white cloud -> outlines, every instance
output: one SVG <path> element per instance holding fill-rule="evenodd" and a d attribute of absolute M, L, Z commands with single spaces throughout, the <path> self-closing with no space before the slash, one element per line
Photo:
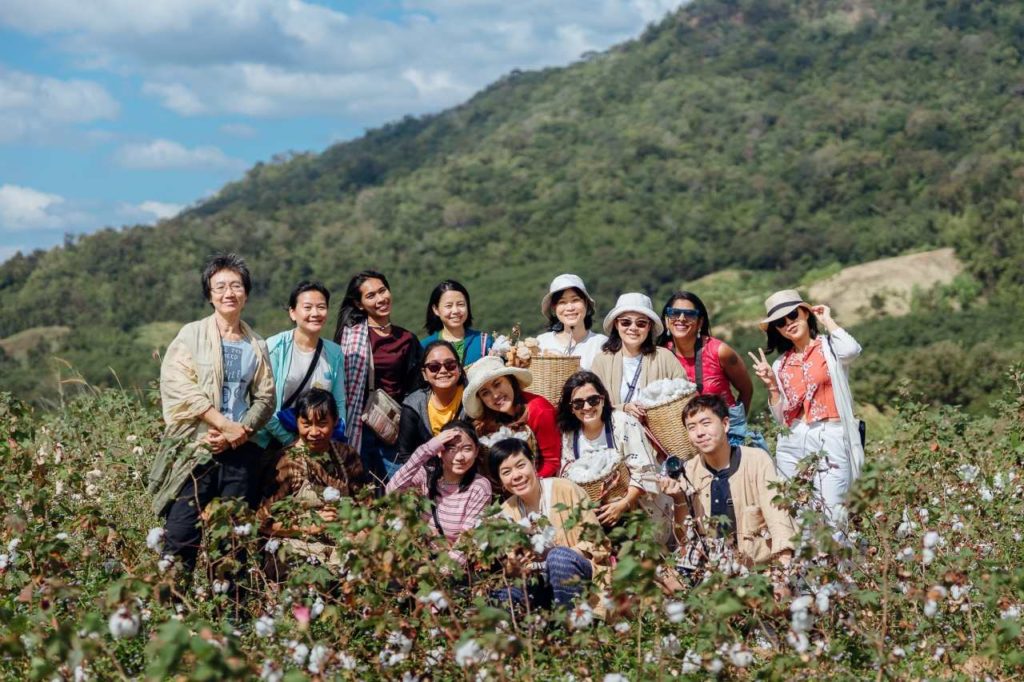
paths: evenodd
<path fill-rule="evenodd" d="M 170 218 L 183 211 L 184 205 L 154 201 L 145 201 L 137 206 L 141 211 L 150 214 L 159 220 Z"/>
<path fill-rule="evenodd" d="M 105 119 L 113 119 L 118 115 L 119 105 L 103 87 L 94 82 L 83 80 L 62 80 L 13 70 L 0 66 L 0 143 L 6 142 L 41 139 L 54 131 L 71 125 Z"/>
<path fill-rule="evenodd" d="M 248 165 L 243 161 L 229 157 L 219 148 L 212 146 L 204 146 L 188 148 L 174 141 L 163 139 L 157 139 L 146 143 L 127 144 L 118 149 L 114 157 L 116 162 L 126 168 L 148 170 L 183 169 L 201 169 L 238 170 Z"/>
<path fill-rule="evenodd" d="M 211 3 L 206 0 L 94 0 L 1 0 L 0 23 L 32 34 L 52 36 L 84 63 L 142 77 L 143 92 L 178 114 L 281 116 L 317 114 L 356 119 L 363 126 L 374 125 L 403 114 L 435 111 L 459 102 L 513 68 L 530 69 L 568 63 L 586 51 L 603 49 L 631 37 L 681 4 L 681 0 L 521 0 L 403 0 L 404 15 L 394 21 L 339 11 L 301 0 L 239 0 Z"/>
<path fill-rule="evenodd" d="M 63 197 L 16 185 L 5 184 L 0 186 L 0 231 L 15 231 L 52 228 L 59 228 L 65 224 L 65 220 L 59 213 L 65 201 Z"/>
<path fill-rule="evenodd" d="M 220 126 L 219 131 L 227 135 L 240 138 L 253 138 L 260 132 L 253 126 L 242 123 L 228 123 Z"/>

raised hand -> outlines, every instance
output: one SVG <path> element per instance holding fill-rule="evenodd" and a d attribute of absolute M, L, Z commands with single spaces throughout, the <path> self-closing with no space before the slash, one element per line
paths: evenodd
<path fill-rule="evenodd" d="M 750 352 L 748 354 L 752 361 L 752 366 L 755 374 L 764 384 L 769 391 L 773 391 L 777 389 L 776 379 L 770 363 L 766 358 L 763 348 L 758 348 L 759 357 Z"/>
<path fill-rule="evenodd" d="M 838 326 L 834 320 L 829 306 L 822 304 L 812 305 L 810 309 L 816 317 L 825 327 L 829 332 L 834 331 Z"/>

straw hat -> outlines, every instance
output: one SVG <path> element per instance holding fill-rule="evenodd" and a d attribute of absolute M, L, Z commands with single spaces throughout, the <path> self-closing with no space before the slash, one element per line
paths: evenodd
<path fill-rule="evenodd" d="M 650 298 L 642 293 L 626 293 L 619 296 L 614 307 L 604 318 L 603 327 L 604 333 L 610 335 L 616 318 L 623 313 L 630 312 L 646 315 L 652 322 L 653 328 L 652 332 L 656 338 L 663 333 L 664 327 L 659 315 L 654 309 Z"/>
<path fill-rule="evenodd" d="M 799 307 L 804 307 L 810 313 L 812 308 L 804 301 L 797 290 L 781 290 L 768 297 L 765 302 L 766 316 L 760 323 L 760 328 L 765 331 L 773 321 L 783 318 L 794 310 Z"/>
<path fill-rule="evenodd" d="M 519 382 L 521 388 L 528 388 L 532 383 L 532 373 L 527 369 L 506 366 L 498 356 L 485 356 L 470 366 L 466 371 L 468 383 L 463 392 L 462 403 L 467 415 L 473 418 L 478 418 L 482 415 L 484 406 L 477 396 L 479 389 L 487 383 L 500 376 L 510 376 Z"/>
<path fill-rule="evenodd" d="M 588 302 L 591 309 L 596 307 L 595 301 L 589 294 L 583 281 L 580 277 L 574 274 L 561 274 L 553 279 L 549 287 L 549 292 L 542 298 L 541 305 L 542 314 L 546 318 L 549 316 L 552 297 L 556 294 L 567 289 L 574 288 L 581 292 Z"/>

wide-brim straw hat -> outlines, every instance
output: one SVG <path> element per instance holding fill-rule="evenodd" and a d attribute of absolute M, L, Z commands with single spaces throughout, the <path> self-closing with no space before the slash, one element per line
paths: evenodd
<path fill-rule="evenodd" d="M 774 293 L 765 300 L 766 317 L 760 323 L 760 328 L 765 331 L 773 321 L 783 318 L 794 310 L 799 307 L 804 307 L 810 313 L 812 308 L 804 301 L 797 290 L 782 290 Z"/>
<path fill-rule="evenodd" d="M 542 298 L 541 305 L 542 315 L 546 318 L 550 315 L 551 301 L 554 295 L 567 289 L 574 288 L 580 291 L 588 302 L 591 310 L 595 309 L 596 305 L 594 299 L 590 296 L 582 279 L 578 275 L 566 273 L 558 276 L 553 279 L 549 287 L 549 292 Z"/>
<path fill-rule="evenodd" d="M 473 418 L 479 418 L 483 413 L 483 405 L 477 394 L 481 387 L 497 377 L 508 376 L 514 378 L 524 390 L 532 384 L 532 374 L 528 369 L 506 366 L 498 356 L 485 356 L 470 366 L 466 371 L 468 383 L 463 392 L 462 403 L 467 415 Z"/>
<path fill-rule="evenodd" d="M 604 334 L 610 335 L 617 317 L 623 313 L 632 312 L 647 316 L 652 322 L 653 327 L 652 332 L 656 338 L 664 332 L 664 326 L 658 314 L 653 308 L 651 299 L 644 294 L 635 292 L 620 295 L 611 311 L 605 316 L 603 324 Z"/>

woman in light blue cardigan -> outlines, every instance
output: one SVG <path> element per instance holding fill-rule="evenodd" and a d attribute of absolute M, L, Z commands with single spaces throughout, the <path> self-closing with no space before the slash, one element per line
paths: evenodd
<path fill-rule="evenodd" d="M 287 429 L 276 416 L 289 400 L 293 403 L 302 394 L 314 388 L 320 388 L 331 392 L 337 404 L 341 420 L 346 419 L 346 405 L 343 355 L 340 346 L 333 341 L 319 338 L 328 316 L 330 292 L 321 282 L 302 281 L 296 286 L 289 298 L 289 317 L 296 323 L 293 329 L 279 333 L 267 339 L 270 362 L 275 381 L 275 414 L 254 439 L 264 449 L 275 439 L 281 446 L 288 446 L 297 439 L 297 434 Z M 317 366 L 309 370 L 314 358 Z"/>
<path fill-rule="evenodd" d="M 463 367 L 467 367 L 488 354 L 493 342 L 489 334 L 471 329 L 473 320 L 469 292 L 462 284 L 453 280 L 446 280 L 438 284 L 432 292 L 427 306 L 425 326 L 430 335 L 420 341 L 424 349 L 431 343 L 438 340 L 448 341 L 455 347 L 459 360 Z"/>

